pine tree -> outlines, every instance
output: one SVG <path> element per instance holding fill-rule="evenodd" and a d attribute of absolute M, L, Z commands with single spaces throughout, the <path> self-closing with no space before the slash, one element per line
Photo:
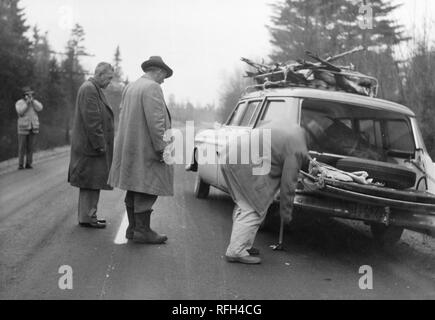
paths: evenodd
<path fill-rule="evenodd" d="M 66 100 L 67 104 L 65 122 L 65 139 L 69 144 L 69 133 L 75 107 L 75 103 L 78 90 L 85 80 L 85 73 L 79 59 L 82 56 L 89 56 L 83 44 L 85 37 L 85 33 L 83 27 L 77 23 L 72 30 L 71 35 L 66 47 L 66 58 L 62 63 L 63 81 L 63 85 L 66 96 Z"/>
<path fill-rule="evenodd" d="M 46 106 L 44 112 L 40 114 L 41 123 L 44 123 L 41 127 L 41 136 L 39 140 L 41 148 L 57 146 L 65 142 L 61 137 L 60 130 L 63 130 L 64 117 L 66 113 L 66 106 L 62 84 L 62 79 L 58 62 L 52 55 L 52 51 L 48 41 L 47 33 L 40 35 L 39 29 L 35 26 L 33 30 L 32 55 L 33 60 L 34 78 L 33 82 L 38 99 Z"/>
<path fill-rule="evenodd" d="M 336 54 L 359 46 L 370 47 L 375 46 L 384 50 L 407 39 L 404 35 L 403 26 L 397 24 L 390 18 L 392 13 L 401 5 L 392 5 L 390 0 L 373 0 L 369 2 L 373 12 L 373 29 L 364 29 L 360 28 L 361 16 L 359 11 L 365 1 L 337 0 L 287 0 L 283 3 L 273 4 L 274 12 L 272 19 L 272 25 L 268 27 L 272 37 L 271 43 L 276 48 L 270 57 L 274 60 L 285 62 L 297 58 L 303 57 L 306 49 L 326 56 Z"/>
<path fill-rule="evenodd" d="M 25 25 L 25 19 L 23 10 L 18 7 L 19 0 L 0 0 L 0 81 L 2 90 L 0 90 L 0 100 L 9 103 L 13 100 L 21 96 L 21 88 L 25 85 L 27 85 L 32 74 L 31 55 L 31 44 L 24 34 L 28 31 L 29 27 Z M 10 109 L 11 105 L 7 106 L 3 104 L 0 112 L 4 112 L 6 108 Z"/>
<path fill-rule="evenodd" d="M 392 100 L 401 100 L 400 78 L 396 62 L 394 58 L 394 46 L 408 39 L 404 35 L 403 26 L 394 22 L 391 18 L 392 14 L 400 5 L 392 5 L 392 1 L 384 0 L 361 1 L 343 0 L 286 0 L 282 3 L 273 5 L 274 13 L 272 24 L 269 28 L 272 38 L 271 43 L 275 47 L 270 57 L 273 61 L 286 62 L 300 58 L 305 58 L 304 52 L 308 50 L 317 53 L 325 58 L 360 46 L 370 49 L 347 58 L 340 61 L 341 64 L 354 64 L 357 70 L 367 73 L 378 78 L 380 82 L 380 97 Z M 360 9 L 365 3 L 370 4 L 373 14 L 373 25 L 371 29 L 361 28 L 360 24 L 362 19 Z"/>
<path fill-rule="evenodd" d="M 435 48 L 431 47 L 426 39 L 420 39 L 417 44 L 417 48 L 415 49 L 409 62 L 404 69 L 406 75 L 405 88 L 406 95 L 404 103 L 412 109 L 416 114 L 424 139 L 426 146 L 431 154 L 433 160 L 435 157 L 435 137 L 434 133 L 435 123 L 435 108 L 434 104 L 435 98 L 435 88 L 433 84 L 435 81 Z"/>
<path fill-rule="evenodd" d="M 26 24 L 25 17 L 23 11 L 19 6 L 19 0 L 0 0 L 0 101 L 0 161 L 16 153 L 16 121 L 17 115 L 14 107 L 16 100 L 22 97 L 22 87 L 26 85 L 31 85 L 32 72 L 31 49 L 31 42 L 24 36 L 29 28 Z"/>
<path fill-rule="evenodd" d="M 122 60 L 121 58 L 121 54 L 119 44 L 116 49 L 113 62 L 114 72 L 115 73 L 113 81 L 114 82 L 118 84 L 120 84 L 124 81 L 122 79 L 123 77 L 123 73 L 121 65 Z"/>

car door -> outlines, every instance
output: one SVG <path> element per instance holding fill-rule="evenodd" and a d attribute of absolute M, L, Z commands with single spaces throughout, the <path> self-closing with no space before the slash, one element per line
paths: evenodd
<path fill-rule="evenodd" d="M 246 111 L 248 105 L 246 101 L 241 101 L 235 108 L 228 119 L 226 125 L 216 130 L 207 130 L 197 137 L 195 143 L 197 151 L 198 172 L 202 180 L 211 185 L 219 188 L 218 179 L 218 157 L 219 155 L 218 150 L 222 148 L 221 144 L 223 143 L 222 137 L 224 137 L 231 128 L 236 127 L 241 121 Z"/>
<path fill-rule="evenodd" d="M 218 149 L 217 151 L 219 156 L 223 154 L 224 150 L 228 150 L 228 138 L 231 137 L 238 136 L 249 133 L 252 129 L 256 121 L 262 105 L 264 99 L 253 99 L 245 102 L 245 107 L 243 111 L 237 114 L 237 116 L 230 118 L 226 126 L 222 128 L 218 135 Z M 221 171 L 218 167 L 217 174 L 218 187 L 221 189 L 226 190 L 226 184 Z M 223 160 L 221 158 L 221 163 Z"/>

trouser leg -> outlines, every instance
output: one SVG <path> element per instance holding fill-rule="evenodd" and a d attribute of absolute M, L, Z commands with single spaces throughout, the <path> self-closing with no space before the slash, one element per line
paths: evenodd
<path fill-rule="evenodd" d="M 158 196 L 140 193 L 133 193 L 134 211 L 134 213 L 139 213 L 153 210 L 153 207 L 156 202 L 158 198 Z"/>
<path fill-rule="evenodd" d="M 78 217 L 79 223 L 91 223 L 93 219 L 96 220 L 97 216 L 97 212 L 100 195 L 100 190 L 80 189 L 79 197 L 78 210 Z"/>
<path fill-rule="evenodd" d="M 32 133 L 31 133 L 27 136 L 26 151 L 26 165 L 31 166 L 33 162 L 33 151 L 34 147 L 35 135 Z"/>
<path fill-rule="evenodd" d="M 226 255 L 230 257 L 244 257 L 249 256 L 248 250 L 252 248 L 258 230 L 265 217 L 259 214 L 247 204 L 243 202 L 238 202 L 235 207 L 233 214 L 233 224 L 230 244 L 227 249 Z"/>
<path fill-rule="evenodd" d="M 27 137 L 28 136 L 19 134 L 18 137 L 18 150 L 19 166 L 24 166 L 24 159 L 26 151 L 26 147 Z"/>

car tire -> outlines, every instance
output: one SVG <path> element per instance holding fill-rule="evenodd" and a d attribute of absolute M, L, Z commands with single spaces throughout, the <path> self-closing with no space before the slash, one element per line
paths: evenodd
<path fill-rule="evenodd" d="M 196 198 L 201 199 L 205 199 L 208 197 L 210 190 L 210 185 L 206 183 L 200 178 L 199 173 L 196 178 L 194 191 Z"/>
<path fill-rule="evenodd" d="M 404 228 L 395 226 L 388 226 L 381 224 L 373 224 L 369 227 L 371 227 L 371 232 L 375 242 L 383 247 L 392 247 L 396 245 L 400 240 L 404 232 Z"/>
<path fill-rule="evenodd" d="M 346 158 L 344 159 L 340 159 L 337 163 L 337 169 L 349 172 L 366 171 L 372 179 L 373 178 L 377 182 L 385 183 L 385 187 L 402 190 L 414 187 L 416 183 L 416 173 L 406 167 L 394 164 L 375 161 L 360 159 Z"/>

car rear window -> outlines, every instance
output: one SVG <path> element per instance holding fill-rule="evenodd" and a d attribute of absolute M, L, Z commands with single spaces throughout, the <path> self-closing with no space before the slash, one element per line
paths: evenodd
<path fill-rule="evenodd" d="M 328 101 L 307 99 L 303 101 L 302 106 L 301 124 L 308 133 L 310 150 L 315 152 L 357 157 L 372 160 L 387 162 L 392 153 L 401 154 L 404 158 L 408 154 L 415 154 L 415 143 L 410 120 L 407 116 L 396 112 L 371 108 L 364 106 L 360 106 Z"/>

